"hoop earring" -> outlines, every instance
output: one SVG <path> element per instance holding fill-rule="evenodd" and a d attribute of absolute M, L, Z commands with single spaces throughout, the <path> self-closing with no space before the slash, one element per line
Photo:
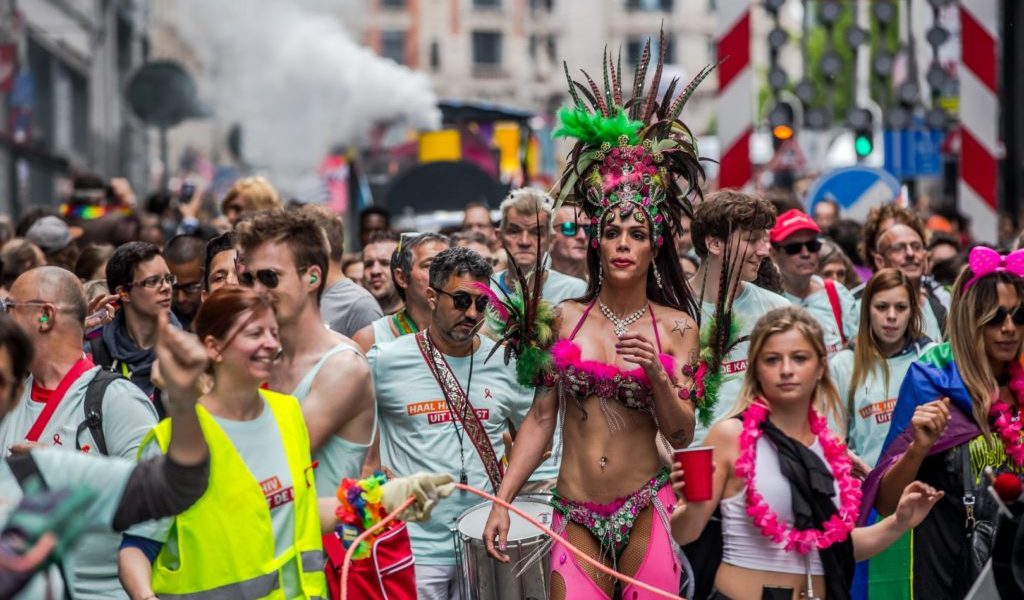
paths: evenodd
<path fill-rule="evenodd" d="M 657 287 L 661 290 L 664 290 L 662 279 L 661 275 L 659 270 L 655 267 L 654 271 L 654 275 L 656 282 Z"/>

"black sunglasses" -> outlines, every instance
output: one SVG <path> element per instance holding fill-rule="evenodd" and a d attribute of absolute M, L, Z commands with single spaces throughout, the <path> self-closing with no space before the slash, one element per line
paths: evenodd
<path fill-rule="evenodd" d="M 776 244 L 776 247 L 782 249 L 787 255 L 794 256 L 800 253 L 805 246 L 810 253 L 815 253 L 819 252 L 822 246 L 821 240 L 815 239 L 804 242 L 795 242 L 787 244 Z"/>
<path fill-rule="evenodd" d="M 461 292 L 451 293 L 437 288 L 433 288 L 439 293 L 450 296 L 456 310 L 463 311 L 468 310 L 471 304 L 475 304 L 475 307 L 478 312 L 483 312 L 489 301 L 489 297 L 482 295 L 474 296 L 466 292 Z"/>
<path fill-rule="evenodd" d="M 238 274 L 239 284 L 244 287 L 253 288 L 257 279 L 263 286 L 269 289 L 276 289 L 280 282 L 280 275 L 272 269 L 262 269 L 255 271 L 245 271 Z"/>
<path fill-rule="evenodd" d="M 1001 326 L 1006 320 L 1008 316 L 1012 318 L 1014 325 L 1019 326 L 1024 325 L 1024 305 L 1021 305 L 1011 311 L 999 306 L 993 316 L 985 323 L 990 326 Z"/>

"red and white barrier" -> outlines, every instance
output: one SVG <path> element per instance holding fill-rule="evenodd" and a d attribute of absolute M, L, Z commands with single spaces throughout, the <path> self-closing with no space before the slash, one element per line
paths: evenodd
<path fill-rule="evenodd" d="M 960 85 L 960 153 L 958 194 L 960 211 L 971 219 L 973 234 L 977 240 L 993 242 L 997 241 L 997 218 L 998 160 L 1002 153 L 998 130 L 999 116 L 998 81 L 999 17 L 999 0 L 960 0 L 961 64 L 958 70 Z"/>
<path fill-rule="evenodd" d="M 751 3 L 747 0 L 719 0 L 717 15 L 718 21 L 716 35 L 718 61 L 724 61 L 717 70 L 719 79 L 717 95 L 717 130 L 721 148 L 719 178 L 719 187 L 724 188 L 742 188 L 752 179 L 752 167 L 750 159 L 750 139 L 753 129 L 754 101 L 755 97 L 751 64 Z"/>

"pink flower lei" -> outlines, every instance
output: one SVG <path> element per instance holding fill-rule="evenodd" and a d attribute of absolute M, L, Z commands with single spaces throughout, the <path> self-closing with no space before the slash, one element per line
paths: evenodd
<path fill-rule="evenodd" d="M 1018 468 L 1024 466 L 1024 442 L 1021 435 L 1023 425 L 1019 418 L 1014 418 L 1009 404 L 1000 400 L 996 400 L 991 407 L 989 415 L 1000 438 L 1004 445 L 1005 453 Z M 1011 392 L 1017 398 L 1019 406 L 1024 396 L 1024 370 L 1019 361 L 1014 361 L 1010 369 L 1011 378 L 1008 386 Z"/>
<path fill-rule="evenodd" d="M 786 552 L 795 550 L 801 554 L 806 554 L 814 549 L 820 550 L 845 540 L 856 525 L 862 494 L 860 482 L 851 475 L 852 465 L 845 445 L 829 431 L 826 419 L 818 415 L 813 407 L 809 407 L 808 416 L 811 430 L 816 436 L 823 449 L 824 456 L 839 486 L 840 505 L 837 513 L 826 522 L 821 530 L 815 529 L 799 530 L 781 520 L 756 489 L 754 476 L 755 470 L 757 441 L 763 435 L 759 425 L 767 418 L 769 410 L 762 399 L 758 399 L 744 412 L 743 427 L 739 440 L 740 453 L 735 465 L 736 473 L 746 481 L 747 513 L 763 535 L 777 544 L 784 544 Z"/>

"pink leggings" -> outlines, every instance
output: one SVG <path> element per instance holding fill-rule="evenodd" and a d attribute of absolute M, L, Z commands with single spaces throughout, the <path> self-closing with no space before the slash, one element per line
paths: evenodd
<path fill-rule="evenodd" d="M 652 510 L 651 532 L 647 548 L 639 568 L 633 578 L 663 590 L 678 594 L 680 589 L 681 567 L 667 521 L 676 500 L 670 484 L 661 488 L 650 506 Z M 552 574 L 557 573 L 563 580 L 567 598 L 586 599 L 605 599 L 609 598 L 579 565 L 575 556 L 568 548 L 556 541 L 552 547 L 550 555 L 550 566 Z M 623 589 L 622 599 L 627 600 L 642 600 L 654 598 L 654 594 L 627 584 Z M 557 532 L 563 532 L 567 525 L 560 512 L 554 511 L 552 529 Z M 659 505 L 664 510 L 659 512 Z"/>

